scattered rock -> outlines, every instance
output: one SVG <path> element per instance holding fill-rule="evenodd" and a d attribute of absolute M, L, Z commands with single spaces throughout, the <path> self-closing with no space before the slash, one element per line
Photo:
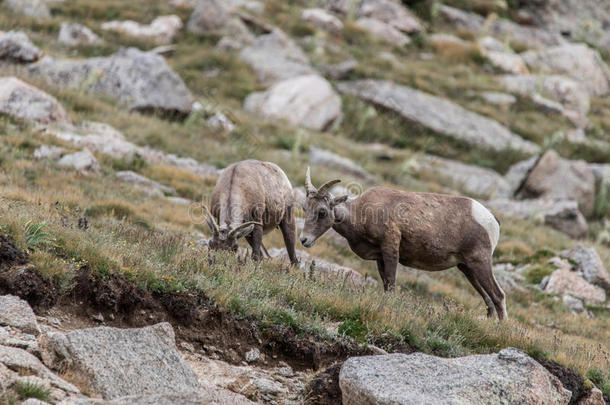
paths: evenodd
<path fill-rule="evenodd" d="M 420 179 L 431 180 L 449 188 L 454 189 L 475 197 L 487 199 L 491 198 L 508 197 L 511 195 L 510 186 L 501 175 L 492 170 L 430 155 L 416 155 L 410 163 L 409 167 L 412 173 L 419 177 Z"/>
<path fill-rule="evenodd" d="M 360 98 L 397 112 L 406 119 L 431 129 L 441 135 L 456 139 L 477 147 L 499 151 L 514 149 L 533 154 L 539 150 L 538 146 L 521 138 L 502 125 L 495 121 L 464 109 L 450 101 L 404 86 L 387 81 L 379 80 L 359 80 L 342 82 L 338 83 L 338 88 L 341 92 L 354 95 Z"/>
<path fill-rule="evenodd" d="M 15 77 L 2 77 L 0 80 L 0 114 L 5 114 L 15 118 L 42 124 L 47 124 L 59 122 L 68 122 L 69 119 L 66 112 L 60 103 L 53 97 L 39 89 L 26 83 Z"/>
<path fill-rule="evenodd" d="M 507 40 L 515 44 L 524 45 L 530 48 L 544 48 L 551 46 L 559 45 L 565 42 L 561 35 L 537 28 L 520 25 L 508 20 L 500 18 L 491 18 L 487 20 L 476 13 L 471 13 L 455 8 L 443 5 L 438 8 L 438 14 L 458 29 L 465 30 L 477 36 L 486 34 L 499 39 L 503 41 Z"/>
<path fill-rule="evenodd" d="M 182 20 L 176 15 L 166 15 L 155 18 L 149 25 L 143 25 L 135 21 L 130 20 L 122 21 L 114 21 L 106 22 L 101 25 L 101 29 L 119 32 L 129 36 L 135 37 L 151 41 L 159 45 L 163 45 L 172 43 L 174 39 L 183 26 Z"/>
<path fill-rule="evenodd" d="M 492 37 L 483 37 L 477 42 L 482 55 L 487 58 L 490 64 L 503 72 L 517 74 L 527 74 L 528 70 L 522 58 L 516 54 L 511 49 Z"/>
<path fill-rule="evenodd" d="M 538 221 L 566 234 L 571 237 L 577 239 L 586 237 L 588 230 L 588 226 L 586 220 L 578 208 L 578 203 L 573 200 L 565 200 L 547 199 L 543 198 L 541 199 L 516 200 L 506 199 L 494 199 L 487 202 L 486 205 L 497 213 L 505 216 Z"/>
<path fill-rule="evenodd" d="M 162 197 L 167 194 L 175 194 L 176 190 L 172 188 L 161 184 L 146 177 L 131 171 L 121 171 L 116 173 L 116 178 L 120 181 L 132 184 L 138 189 L 142 191 L 150 197 Z"/>
<path fill-rule="evenodd" d="M 465 48 L 471 45 L 466 41 L 454 35 L 446 33 L 435 33 L 427 36 L 426 41 L 432 46 L 438 49 L 443 48 L 449 46 L 456 46 Z"/>
<path fill-rule="evenodd" d="M 174 118 L 184 118 L 190 113 L 193 100 L 189 91 L 180 77 L 170 69 L 164 58 L 153 53 L 140 51 L 134 47 L 120 50 L 111 56 L 91 58 L 83 61 L 71 60 L 58 60 L 47 57 L 29 67 L 30 72 L 43 77 L 52 85 L 72 88 L 83 89 L 83 83 L 88 84 L 84 89 L 89 92 L 117 99 L 126 105 L 130 110 L 151 113 L 156 113 Z"/>
<path fill-rule="evenodd" d="M 562 301 L 567 307 L 571 309 L 574 314 L 583 314 L 588 316 L 588 312 L 584 305 L 582 300 L 572 296 L 568 294 L 565 294 L 562 299 Z M 548 285 L 548 279 L 547 282 Z"/>
<path fill-rule="evenodd" d="M 561 382 L 541 365 L 518 349 L 508 348 L 501 350 L 498 354 L 478 355 L 449 359 L 432 356 L 421 353 L 355 357 L 348 359 L 342 366 L 339 379 L 344 405 L 439 403 L 483 403 L 498 402 L 526 404 L 544 403 L 567 404 L 571 396 L 571 392 L 563 388 Z"/>
<path fill-rule="evenodd" d="M 423 31 L 423 26 L 419 20 L 409 9 L 405 7 L 399 2 L 388 0 L 363 0 L 358 14 L 362 17 L 374 19 L 382 22 L 402 32 L 411 33 L 419 32 Z"/>
<path fill-rule="evenodd" d="M 161 395 L 191 393 L 197 392 L 200 387 L 195 374 L 176 349 L 173 329 L 169 323 L 161 323 L 156 325 L 137 329 L 123 329 L 104 327 L 78 330 L 65 334 L 57 333 L 49 336 L 43 347 L 46 352 L 45 356 L 54 366 L 62 369 L 74 376 L 90 392 L 99 394 L 106 399 L 115 399 L 129 395 Z"/>
<path fill-rule="evenodd" d="M 481 92 L 480 94 L 483 99 L 487 102 L 491 104 L 498 105 L 509 105 L 513 104 L 518 100 L 513 95 L 505 93 L 488 91 L 489 92 Z"/>
<path fill-rule="evenodd" d="M 605 301 L 606 295 L 604 290 L 589 283 L 581 276 L 576 271 L 572 271 L 569 263 L 564 260 L 555 260 L 554 263 L 560 268 L 552 273 L 544 289 L 545 292 L 561 295 L 566 294 L 570 295 L 576 298 L 582 299 L 587 305 L 600 305 Z"/>
<path fill-rule="evenodd" d="M 309 160 L 310 164 L 323 166 L 355 177 L 370 182 L 374 182 L 375 177 L 350 159 L 338 155 L 332 152 L 314 147 L 310 147 Z"/>
<path fill-rule="evenodd" d="M 245 358 L 246 362 L 250 363 L 254 362 L 259 359 L 259 358 L 261 354 L 259 349 L 258 348 L 254 348 L 245 353 Z"/>
<path fill-rule="evenodd" d="M 536 164 L 540 156 L 533 156 L 528 159 L 519 162 L 511 166 L 507 172 L 504 177 L 506 181 L 509 185 L 511 190 L 511 195 L 515 195 L 520 189 L 523 185 L 523 183 L 529 174 Z"/>
<path fill-rule="evenodd" d="M 357 61 L 353 59 L 348 59 L 344 61 L 336 64 L 327 64 L 319 65 L 318 68 L 324 75 L 333 79 L 339 80 L 347 78 L 356 68 L 358 65 Z"/>
<path fill-rule="evenodd" d="M 319 276 L 324 280 L 341 282 L 346 285 L 360 289 L 366 287 L 376 287 L 378 283 L 375 279 L 363 276 L 357 271 L 351 268 L 332 263 L 320 258 L 311 256 L 306 251 L 297 250 L 297 256 L 300 262 L 299 268 L 308 272 L 315 277 Z M 281 249 L 273 248 L 269 250 L 270 257 L 279 258 L 287 261 L 288 257 L 284 248 Z"/>
<path fill-rule="evenodd" d="M 63 155 L 65 151 L 63 148 L 56 146 L 50 146 L 44 145 L 37 148 L 34 152 L 34 159 L 45 159 L 58 160 Z"/>
<path fill-rule="evenodd" d="M 410 43 L 411 41 L 409 37 L 391 25 L 373 18 L 362 17 L 355 21 L 356 26 L 385 41 L 400 46 L 404 46 Z"/>
<path fill-rule="evenodd" d="M 198 35 L 207 35 L 211 34 L 228 36 L 242 43 L 251 43 L 254 39 L 254 37 L 242 20 L 237 16 L 233 15 L 224 2 L 219 0 L 199 0 L 187 24 L 187 28 L 188 32 Z"/>
<path fill-rule="evenodd" d="M 58 37 L 58 41 L 69 46 L 92 45 L 101 44 L 103 41 L 99 36 L 87 27 L 78 23 L 62 22 Z"/>
<path fill-rule="evenodd" d="M 549 76 L 541 75 L 507 75 L 499 78 L 507 91 L 524 96 L 528 96 L 532 98 L 539 97 L 544 97 L 559 103 L 564 107 L 560 112 L 569 118 L 574 120 L 576 125 L 585 126 L 590 105 L 590 98 L 587 89 L 579 82 L 564 76 L 553 75 Z"/>
<path fill-rule="evenodd" d="M 229 133 L 235 130 L 236 126 L 224 113 L 220 112 L 216 112 L 213 116 L 206 120 L 207 124 L 213 128 L 220 129 Z"/>
<path fill-rule="evenodd" d="M 35 314 L 27 302 L 13 295 L 6 295 L 4 296 L 0 296 L 0 325 L 7 325 L 21 330 L 26 333 L 37 335 L 40 333 Z"/>
<path fill-rule="evenodd" d="M 591 217 L 594 210 L 596 183 L 595 174 L 585 161 L 574 161 L 563 159 L 553 150 L 549 150 L 540 158 L 525 180 L 518 194 L 524 198 L 541 198 L 574 199 L 578 201 L 579 210 L 587 217 Z"/>
<path fill-rule="evenodd" d="M 171 394 L 159 394 L 145 395 L 127 396 L 115 399 L 110 401 L 97 399 L 80 399 L 73 402 L 74 405 L 173 405 L 177 404 L 186 405 L 249 405 L 255 403 L 237 395 L 229 396 L 217 390 L 208 387 L 201 389 L 199 393 Z"/>
<path fill-rule="evenodd" d="M 44 19 L 50 18 L 51 16 L 49 9 L 45 0 L 4 0 L 3 4 L 11 11 L 14 13 L 19 14 L 30 17 Z"/>
<path fill-rule="evenodd" d="M 100 164 L 90 150 L 84 149 L 82 151 L 70 154 L 65 155 L 57 162 L 61 166 L 70 167 L 82 172 L 100 172 L 101 168 Z"/>
<path fill-rule="evenodd" d="M 577 245 L 571 249 L 561 252 L 562 256 L 567 258 L 576 263 L 585 280 L 604 289 L 610 295 L 610 276 L 595 248 L 591 247 L 585 247 L 581 245 Z"/>
<path fill-rule="evenodd" d="M 333 33 L 337 33 L 343 29 L 343 23 L 336 17 L 325 10 L 318 8 L 311 9 L 306 9 L 302 11 L 301 19 L 319 28 Z"/>
<path fill-rule="evenodd" d="M 606 405 L 606 401 L 604 399 L 604 394 L 597 387 L 593 387 L 588 393 L 577 402 L 577 405 Z"/>
<path fill-rule="evenodd" d="M 191 343 L 185 341 L 180 343 L 180 348 L 187 351 L 191 353 L 193 353 L 195 352 L 195 348 L 194 347 Z"/>
<path fill-rule="evenodd" d="M 520 54 L 531 69 L 535 69 L 546 74 L 554 74 L 565 75 L 574 79 L 582 83 L 592 95 L 601 96 L 608 94 L 610 90 L 610 70 L 602 59 L 597 51 L 590 48 L 584 44 L 568 44 L 537 51 L 530 51 Z"/>
<path fill-rule="evenodd" d="M 268 85 L 278 81 L 299 76 L 315 74 L 315 70 L 311 66 L 309 60 L 302 50 L 281 30 L 275 29 L 273 32 L 257 37 L 251 45 L 243 49 L 240 53 L 240 58 L 252 67 L 257 72 L 259 81 L 264 84 Z"/>
<path fill-rule="evenodd" d="M 42 51 L 32 43 L 26 34 L 20 31 L 10 31 L 6 33 L 0 33 L 0 60 L 4 60 L 16 63 L 31 63 L 37 61 L 42 55 Z"/>
<path fill-rule="evenodd" d="M 268 118 L 275 119 L 283 119 L 294 125 L 299 125 L 311 129 L 323 131 L 330 127 L 341 115 L 341 100 L 326 80 L 318 75 L 307 75 L 284 80 L 275 84 L 264 92 L 253 93 L 247 97 L 244 103 L 244 108 L 249 111 L 259 113 Z"/>

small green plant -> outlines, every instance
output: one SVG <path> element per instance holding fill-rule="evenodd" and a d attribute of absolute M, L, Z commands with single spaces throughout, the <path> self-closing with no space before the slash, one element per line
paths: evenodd
<path fill-rule="evenodd" d="M 25 227 L 25 241 L 27 246 L 29 250 L 35 250 L 39 248 L 46 248 L 54 246 L 55 240 L 53 236 L 49 233 L 45 231 L 46 226 L 46 222 L 34 222 L 30 220 L 26 222 Z"/>
<path fill-rule="evenodd" d="M 549 264 L 536 264 L 538 265 L 533 265 L 529 268 L 525 274 L 526 280 L 529 284 L 539 284 L 544 278 L 544 277 L 548 276 L 553 273 L 553 272 L 557 268 L 553 265 Z"/>
<path fill-rule="evenodd" d="M 14 387 L 15 392 L 23 399 L 32 398 L 38 399 L 44 401 L 48 401 L 50 394 L 50 389 L 44 387 L 38 384 L 30 382 L 17 382 Z"/>

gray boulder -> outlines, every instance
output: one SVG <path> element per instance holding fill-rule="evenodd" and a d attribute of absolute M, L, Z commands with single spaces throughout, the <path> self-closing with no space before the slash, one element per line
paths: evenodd
<path fill-rule="evenodd" d="M 527 74 L 528 70 L 524 62 L 520 56 L 514 53 L 512 49 L 496 39 L 488 36 L 481 38 L 477 41 L 478 47 L 482 55 L 486 57 L 490 64 L 499 70 L 507 73 L 522 74 Z"/>
<path fill-rule="evenodd" d="M 361 17 L 354 22 L 356 26 L 368 32 L 372 35 L 389 43 L 401 46 L 405 46 L 411 42 L 410 38 L 405 34 L 391 25 L 382 21 L 373 18 Z"/>
<path fill-rule="evenodd" d="M 610 70 L 597 51 L 584 44 L 567 44 L 542 50 L 525 52 L 520 54 L 530 68 L 546 74 L 554 74 L 565 75 L 572 78 L 577 81 L 581 82 L 592 95 L 602 96 L 607 94 L 610 90 Z"/>
<path fill-rule="evenodd" d="M 58 37 L 58 42 L 71 46 L 99 44 L 103 42 L 100 37 L 87 27 L 77 23 L 63 22 L 61 25 Z"/>
<path fill-rule="evenodd" d="M 509 184 L 511 193 L 510 191 L 511 196 L 515 196 L 518 191 L 523 185 L 523 183 L 529 174 L 536 164 L 539 158 L 540 157 L 536 155 L 512 165 L 504 176 L 505 181 Z"/>
<path fill-rule="evenodd" d="M 601 305 L 606 299 L 606 295 L 604 289 L 593 285 L 585 280 L 578 272 L 572 270 L 570 264 L 564 260 L 553 260 L 553 264 L 559 266 L 559 269 L 554 271 L 550 276 L 544 288 L 544 292 L 556 294 L 561 296 L 566 294 L 582 300 L 589 305 Z"/>
<path fill-rule="evenodd" d="M 301 17 L 302 20 L 311 24 L 323 30 L 335 33 L 340 32 L 343 28 L 343 24 L 340 19 L 323 9 L 316 8 L 312 8 L 303 10 Z"/>
<path fill-rule="evenodd" d="M 380 80 L 359 80 L 353 81 L 340 82 L 337 87 L 341 92 L 353 95 L 396 112 L 408 120 L 428 128 L 440 135 L 456 139 L 476 147 L 498 151 L 513 149 L 529 153 L 535 153 L 540 149 L 537 145 L 525 140 L 494 120 L 469 111 L 450 101 L 404 86 L 392 82 Z"/>
<path fill-rule="evenodd" d="M 305 75 L 284 80 L 276 83 L 266 91 L 254 93 L 248 96 L 244 103 L 244 108 L 248 111 L 255 112 L 272 119 L 283 119 L 294 125 L 316 130 L 326 130 L 341 117 L 342 104 L 340 98 L 325 79 L 318 75 Z"/>
<path fill-rule="evenodd" d="M 0 325 L 6 325 L 17 328 L 24 332 L 29 334 L 38 335 L 40 332 L 34 312 L 27 302 L 16 296 L 10 295 L 6 295 L 4 296 L 0 296 Z"/>
<path fill-rule="evenodd" d="M 146 40 L 151 41 L 158 45 L 164 45 L 172 43 L 174 39 L 181 29 L 183 25 L 182 21 L 178 15 L 166 15 L 155 18 L 150 24 L 141 24 L 135 21 L 130 20 L 120 21 L 112 21 L 106 22 L 101 25 L 101 29 L 119 32 L 129 36 Z"/>
<path fill-rule="evenodd" d="M 501 18 L 493 19 L 487 22 L 485 18 L 477 14 L 468 12 L 455 8 L 443 5 L 438 8 L 439 15 L 455 27 L 472 33 L 477 36 L 484 34 L 503 40 L 507 40 L 515 44 L 524 45 L 530 48 L 543 49 L 549 46 L 553 46 L 565 43 L 560 34 L 533 27 L 520 25 L 506 19 Z"/>
<path fill-rule="evenodd" d="M 528 355 L 515 348 L 506 348 L 496 354 L 467 356 L 459 358 L 441 358 L 421 353 L 355 357 L 348 359 L 341 368 L 339 379 L 344 405 L 357 405 L 466 404 L 497 403 L 512 404 L 568 404 L 572 393 L 564 388 L 559 380 Z"/>
<path fill-rule="evenodd" d="M 20 31 L 10 31 L 6 33 L 0 33 L 0 60 L 5 60 L 10 62 L 23 63 L 31 63 L 37 61 L 42 55 L 42 51 L 32 43 L 26 34 Z"/>
<path fill-rule="evenodd" d="M 72 168 L 81 172 L 101 172 L 101 167 L 99 163 L 93 154 L 87 148 L 79 152 L 64 155 L 57 163 L 61 166 L 68 167 Z"/>
<path fill-rule="evenodd" d="M 146 177 L 131 171 L 120 171 L 116 173 L 116 177 L 119 181 L 131 184 L 139 190 L 152 197 L 161 197 L 167 194 L 175 194 L 176 190 L 172 188 L 161 184 Z"/>
<path fill-rule="evenodd" d="M 45 0 L 4 0 L 3 5 L 14 13 L 19 14 L 30 17 L 44 19 L 51 17 L 50 11 Z"/>
<path fill-rule="evenodd" d="M 410 165 L 411 173 L 423 180 L 428 180 L 459 191 L 466 194 L 474 197 L 487 199 L 491 198 L 508 197 L 511 195 L 511 189 L 507 181 L 499 174 L 492 170 L 430 155 L 419 155 L 414 157 Z"/>
<path fill-rule="evenodd" d="M 154 53 L 141 51 L 135 48 L 129 48 L 120 50 L 111 56 L 91 58 L 83 61 L 73 60 L 59 60 L 48 57 L 29 67 L 29 71 L 33 74 L 41 76 L 51 84 L 60 87 L 83 89 L 89 92 L 117 99 L 133 111 L 158 113 L 165 116 L 180 118 L 187 116 L 191 112 L 193 97 L 180 77 L 170 69 L 164 58 Z"/>
<path fill-rule="evenodd" d="M 187 28 L 188 32 L 198 35 L 205 35 L 214 34 L 227 36 L 244 43 L 251 43 L 255 38 L 241 19 L 233 13 L 231 7 L 224 2 L 219 0 L 199 0 L 187 24 Z"/>
<path fill-rule="evenodd" d="M 35 87 L 28 84 L 15 77 L 0 77 L 0 113 L 5 114 L 14 118 L 41 124 L 46 124 L 69 121 L 67 114 L 61 104 L 53 97 Z"/>
<path fill-rule="evenodd" d="M 374 19 L 380 21 L 402 32 L 411 33 L 419 32 L 423 31 L 423 26 L 417 17 L 407 8 L 402 5 L 399 1 L 387 0 L 362 0 L 358 14 L 359 16 Z"/>
<path fill-rule="evenodd" d="M 273 32 L 257 37 L 255 41 L 249 46 L 243 49 L 240 53 L 240 58 L 253 68 L 257 72 L 259 81 L 264 84 L 269 85 L 275 82 L 298 76 L 308 75 L 316 73 L 303 51 L 281 30 L 275 29 Z"/>
<path fill-rule="evenodd" d="M 519 193 L 521 198 L 542 198 L 573 199 L 578 201 L 579 209 L 587 218 L 593 215 L 596 186 L 595 174 L 585 161 L 574 161 L 561 158 L 555 151 L 549 150 L 540 158 L 528 175 Z"/>
<path fill-rule="evenodd" d="M 105 327 L 77 330 L 66 334 L 56 333 L 48 336 L 41 345 L 44 352 L 43 357 L 47 363 L 79 377 L 80 382 L 92 393 L 97 393 L 105 399 L 115 399 L 130 395 L 168 395 L 190 393 L 196 393 L 200 387 L 195 374 L 176 349 L 174 331 L 169 323 L 161 323 L 153 326 L 136 329 L 122 329 Z"/>
<path fill-rule="evenodd" d="M 34 159 L 46 159 L 57 160 L 61 158 L 65 151 L 62 147 L 44 145 L 37 148 L 34 152 Z"/>
<path fill-rule="evenodd" d="M 588 225 L 585 218 L 578 208 L 578 203 L 573 200 L 561 200 L 541 198 L 541 199 L 514 200 L 510 199 L 493 199 L 486 202 L 486 205 L 495 212 L 501 215 L 540 222 L 568 235 L 573 238 L 578 239 L 586 237 L 588 230 Z"/>
<path fill-rule="evenodd" d="M 373 182 L 376 178 L 359 165 L 350 159 L 338 155 L 330 151 L 314 147 L 311 147 L 309 155 L 309 162 L 313 165 L 318 165 L 344 173 L 369 182 Z"/>
<path fill-rule="evenodd" d="M 579 270 L 586 281 L 602 288 L 610 295 L 610 275 L 606 269 L 597 251 L 592 247 L 585 247 L 581 245 L 577 245 L 571 249 L 561 252 L 562 256 L 566 257 L 577 264 Z"/>

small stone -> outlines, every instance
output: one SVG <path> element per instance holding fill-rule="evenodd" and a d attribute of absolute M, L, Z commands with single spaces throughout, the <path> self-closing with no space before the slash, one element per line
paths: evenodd
<path fill-rule="evenodd" d="M 245 354 L 245 358 L 246 362 L 250 363 L 255 361 L 259 359 L 260 355 L 261 354 L 259 349 L 258 348 L 254 348 L 250 350 Z"/>
<path fill-rule="evenodd" d="M 180 348 L 187 351 L 191 353 L 193 353 L 195 352 L 195 348 L 194 347 L 191 343 L 187 342 L 181 342 L 180 344 Z"/>
<path fill-rule="evenodd" d="M 104 322 L 104 318 L 102 314 L 100 313 L 94 315 L 93 314 L 91 318 L 95 321 L 99 323 L 103 323 Z"/>

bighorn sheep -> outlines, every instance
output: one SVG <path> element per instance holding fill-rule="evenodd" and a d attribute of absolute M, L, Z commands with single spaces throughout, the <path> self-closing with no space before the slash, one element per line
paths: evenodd
<path fill-rule="evenodd" d="M 505 295 L 492 273 L 492 255 L 499 238 L 500 225 L 495 216 L 480 203 L 470 198 L 430 193 L 409 192 L 383 187 L 373 187 L 356 198 L 348 201 L 346 196 L 334 198 L 328 190 L 341 180 L 331 180 L 317 189 L 312 185 L 309 167 L 306 174 L 306 198 L 303 206 L 306 216 L 304 228 L 300 236 L 301 243 L 308 248 L 331 227 L 347 240 L 352 251 L 364 260 L 375 260 L 386 291 L 395 285 L 397 265 L 400 261 L 403 265 L 429 271 L 438 271 L 457 266 L 484 300 L 487 307 L 487 316 L 492 317 L 495 311 L 500 320 L 507 317 Z"/>
<path fill-rule="evenodd" d="M 295 252 L 296 230 L 293 208 L 294 201 L 291 184 L 285 173 L 276 165 L 272 163 L 253 160 L 248 160 L 232 164 L 223 171 L 218 180 L 211 197 L 211 211 L 204 205 L 209 218 L 207 222 L 213 232 L 213 236 L 209 244 L 210 248 L 237 251 L 239 239 L 244 236 L 252 248 L 252 256 L 256 261 L 261 259 L 262 236 L 277 227 L 281 230 L 288 254 L 292 263 L 298 263 Z"/>

